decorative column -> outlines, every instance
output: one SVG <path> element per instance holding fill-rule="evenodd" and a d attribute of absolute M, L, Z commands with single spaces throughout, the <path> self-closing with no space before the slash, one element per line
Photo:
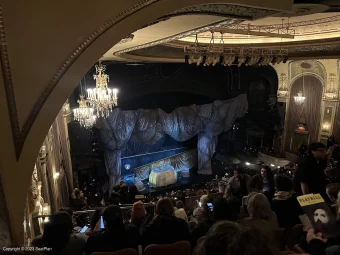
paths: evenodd
<path fill-rule="evenodd" d="M 319 140 L 327 145 L 327 138 L 333 134 L 335 118 L 338 106 L 339 95 L 338 92 L 339 87 L 338 84 L 338 76 L 334 73 L 329 73 L 327 78 L 327 82 L 325 85 L 322 108 L 320 126 Z"/>

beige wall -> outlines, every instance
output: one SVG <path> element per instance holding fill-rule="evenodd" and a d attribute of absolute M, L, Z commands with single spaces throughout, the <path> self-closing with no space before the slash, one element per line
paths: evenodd
<path fill-rule="evenodd" d="M 0 47 L 2 72 L 0 72 L 0 114 L 1 118 L 0 133 L 1 145 L 0 149 L 1 173 L 14 240 L 18 244 L 23 243 L 23 226 L 25 199 L 35 159 L 45 136 L 54 119 L 65 101 L 81 78 L 98 59 L 109 49 L 122 38 L 159 17 L 177 9 L 195 4 L 236 2 L 247 5 L 265 7 L 284 10 L 291 10 L 292 0 L 237 0 L 233 1 L 223 0 L 124 0 L 74 1 L 58 0 L 43 1 L 39 0 L 0 0 Z M 13 131 L 11 125 L 11 118 L 14 125 Z M 11 110 L 9 115 L 9 105 Z"/>

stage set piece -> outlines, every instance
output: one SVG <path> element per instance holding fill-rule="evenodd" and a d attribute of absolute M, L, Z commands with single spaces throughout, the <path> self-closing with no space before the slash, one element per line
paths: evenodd
<path fill-rule="evenodd" d="M 198 134 L 197 152 L 198 150 L 198 174 L 211 175 L 211 158 L 215 150 L 218 135 L 222 132 L 228 131 L 232 126 L 235 120 L 244 116 L 248 109 L 247 95 L 242 94 L 235 98 L 224 101 L 214 101 L 213 103 L 204 105 L 193 105 L 185 107 L 179 107 L 170 113 L 166 113 L 160 109 L 153 109 L 149 110 L 141 109 L 134 111 L 123 111 L 116 107 L 107 119 L 99 119 L 96 125 L 100 130 L 101 141 L 105 148 L 105 160 L 107 172 L 109 179 L 109 190 L 120 181 L 121 175 L 121 153 L 129 140 L 136 143 L 152 144 L 159 140 L 166 134 L 178 141 L 187 141 Z M 167 169 L 163 169 L 171 174 L 171 180 L 174 181 L 176 173 Z M 162 171 L 159 169 L 151 173 L 151 179 L 155 178 L 157 180 L 157 172 Z M 156 181 L 155 186 L 160 185 L 163 181 Z"/>

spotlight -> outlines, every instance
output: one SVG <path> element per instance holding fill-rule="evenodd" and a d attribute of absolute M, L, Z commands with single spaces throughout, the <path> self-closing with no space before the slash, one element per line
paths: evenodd
<path fill-rule="evenodd" d="M 248 162 L 244 163 L 248 166 L 251 164 Z"/>
<path fill-rule="evenodd" d="M 275 167 L 275 165 L 273 164 L 271 164 L 271 167 Z"/>
<path fill-rule="evenodd" d="M 44 220 L 45 224 L 47 222 L 49 222 L 49 218 L 47 216 Z"/>

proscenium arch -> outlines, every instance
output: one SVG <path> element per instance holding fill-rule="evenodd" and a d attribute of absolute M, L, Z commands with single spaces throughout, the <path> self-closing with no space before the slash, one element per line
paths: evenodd
<path fill-rule="evenodd" d="M 9 145 L 1 151 L 7 150 L 0 159 L 4 169 L 1 172 L 7 204 L 7 208 L 10 216 L 10 222 L 13 234 L 13 243 L 19 244 L 23 244 L 23 220 L 25 201 L 29 184 L 33 169 L 34 163 L 44 138 L 48 130 L 65 101 L 72 92 L 79 81 L 95 62 L 111 47 L 121 39 L 145 25 L 160 17 L 178 9 L 193 5 L 208 3 L 227 3 L 232 2 L 227 0 L 184 0 L 180 1 L 166 0 L 155 0 L 153 3 L 128 15 L 108 29 L 85 48 L 60 76 L 52 89 L 44 100 L 41 109 L 36 109 L 38 112 L 32 123 L 31 127 L 24 142 L 20 157 L 16 160 L 14 150 L 13 137 L 10 135 L 9 116 L 6 112 L 11 99 L 7 97 L 7 105 L 3 105 L 1 111 L 1 116 L 6 116 L 4 120 L 4 130 L 6 130 L 6 135 L 4 135 L 4 144 Z M 281 4 L 276 3 L 274 4 L 270 1 L 259 1 L 255 4 L 253 0 L 237 0 L 241 4 L 274 9 L 282 7 L 287 9 L 291 6 L 291 2 L 287 1 Z M 109 8 L 114 10 L 112 3 L 103 4 L 102 8 Z M 33 81 L 27 80 L 27 84 L 31 86 L 35 86 Z M 65 51 L 65 59 L 68 59 L 70 52 Z M 139 1 L 131 1 L 131 7 Z M 6 102 L 3 94 L 0 99 Z M 13 52 L 9 51 L 9 60 Z M 14 15 L 8 11 L 7 16 Z M 59 63 L 57 64 L 62 66 L 66 63 Z M 47 14 L 51 10 L 45 10 Z M 94 31 L 88 31 L 89 35 Z M 56 60 L 50 59 L 51 63 Z M 73 19 L 77 19 L 76 14 Z M 9 27 L 7 32 L 11 32 Z M 58 36 L 58 30 L 55 35 Z"/>

